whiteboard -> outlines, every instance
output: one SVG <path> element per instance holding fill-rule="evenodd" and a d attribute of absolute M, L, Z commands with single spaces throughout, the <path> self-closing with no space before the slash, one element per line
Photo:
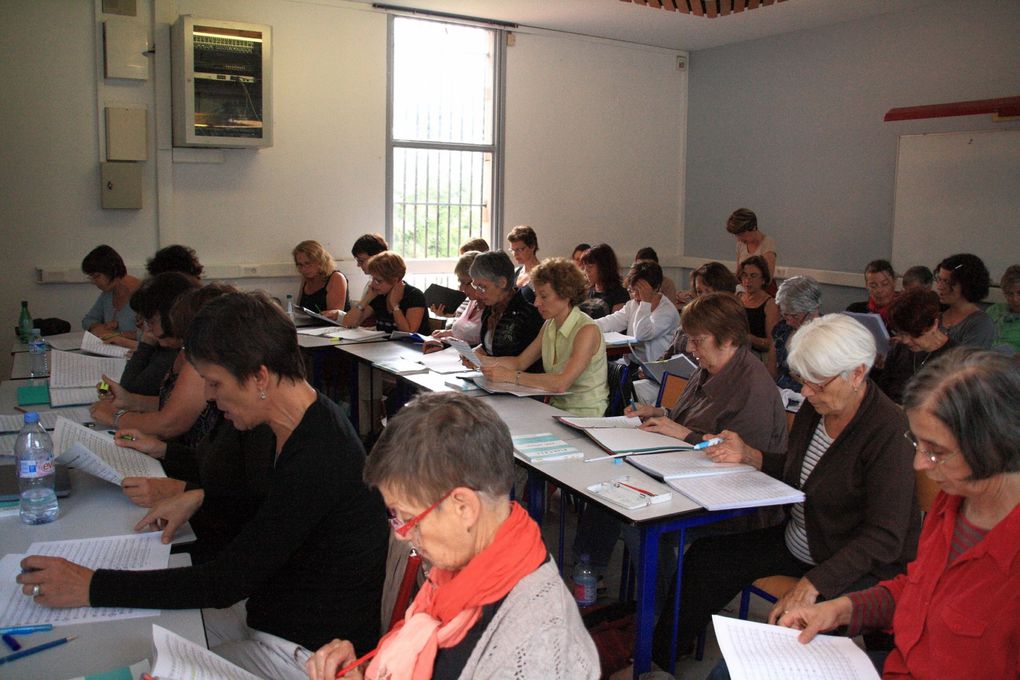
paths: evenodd
<path fill-rule="evenodd" d="M 895 269 L 900 272 L 913 265 L 922 264 L 931 268 L 947 256 L 963 252 L 976 254 L 984 260 L 995 285 L 1008 265 L 1020 263 L 1020 130 L 904 135 L 899 138 L 896 174 L 892 257 Z"/>

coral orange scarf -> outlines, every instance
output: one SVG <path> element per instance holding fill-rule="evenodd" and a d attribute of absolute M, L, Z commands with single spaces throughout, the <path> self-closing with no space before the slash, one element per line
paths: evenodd
<path fill-rule="evenodd" d="M 428 579 L 408 609 L 403 621 L 381 639 L 377 648 L 378 652 L 367 669 L 367 680 L 425 680 L 431 677 L 438 648 L 456 647 L 478 620 L 483 605 L 494 603 L 504 598 L 522 578 L 531 573 L 545 561 L 548 553 L 538 527 L 521 506 L 514 501 L 509 516 L 498 529 L 492 543 L 472 559 L 464 568 L 457 572 L 433 568 Z"/>

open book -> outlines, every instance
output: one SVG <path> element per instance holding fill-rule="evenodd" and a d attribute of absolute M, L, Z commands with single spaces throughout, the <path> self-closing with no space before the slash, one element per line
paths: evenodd
<path fill-rule="evenodd" d="M 554 418 L 564 424 L 581 430 L 612 457 L 624 457 L 628 456 L 691 450 L 693 445 L 673 437 L 638 429 L 641 422 L 639 418 L 621 416 L 605 418 L 582 418 L 558 416 Z M 588 461 L 603 460 L 597 457 Z"/>
<path fill-rule="evenodd" d="M 657 383 L 661 384 L 664 374 L 669 373 L 686 379 L 690 379 L 699 367 L 694 363 L 684 354 L 679 354 L 667 360 L 661 361 L 639 362 L 645 376 L 649 379 Z"/>
<path fill-rule="evenodd" d="M 469 373 L 459 374 L 457 377 L 470 375 L 474 383 L 487 392 L 494 394 L 506 393 L 521 397 L 536 396 L 554 396 L 568 394 L 570 392 L 555 392 L 519 385 L 513 383 L 495 382 L 490 380 L 479 372 L 476 377 L 473 371 Z"/>
<path fill-rule="evenodd" d="M 167 477 L 161 465 L 157 460 L 137 451 L 118 446 L 111 435 L 93 430 L 63 418 L 58 418 L 53 434 L 54 451 L 59 452 L 58 460 L 111 483 L 121 485 L 125 477 Z"/>

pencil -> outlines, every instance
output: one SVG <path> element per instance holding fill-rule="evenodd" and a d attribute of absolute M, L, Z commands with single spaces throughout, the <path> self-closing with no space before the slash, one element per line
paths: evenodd
<path fill-rule="evenodd" d="M 343 678 L 348 673 L 367 661 L 374 657 L 378 650 L 378 647 L 359 658 L 349 665 L 337 671 L 335 678 Z"/>
<path fill-rule="evenodd" d="M 68 637 L 56 639 L 27 649 L 21 650 L 0 658 L 0 665 L 61 645 L 76 639 L 77 636 L 68 636 Z"/>

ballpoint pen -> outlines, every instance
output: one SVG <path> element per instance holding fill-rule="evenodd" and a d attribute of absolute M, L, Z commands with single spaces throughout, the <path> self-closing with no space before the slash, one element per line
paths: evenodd
<path fill-rule="evenodd" d="M 56 639 L 30 648 L 21 650 L 0 658 L 0 665 L 61 645 L 76 639 L 77 636 L 68 636 L 68 637 Z"/>
<path fill-rule="evenodd" d="M 718 445 L 724 442 L 724 439 L 717 437 L 699 443 L 694 445 L 693 448 L 696 450 L 700 450 L 714 446 Z"/>
<path fill-rule="evenodd" d="M 0 628 L 0 634 L 11 634 L 18 635 L 29 634 L 37 632 L 47 632 L 53 629 L 53 624 L 35 624 L 31 625 L 4 627 Z"/>

